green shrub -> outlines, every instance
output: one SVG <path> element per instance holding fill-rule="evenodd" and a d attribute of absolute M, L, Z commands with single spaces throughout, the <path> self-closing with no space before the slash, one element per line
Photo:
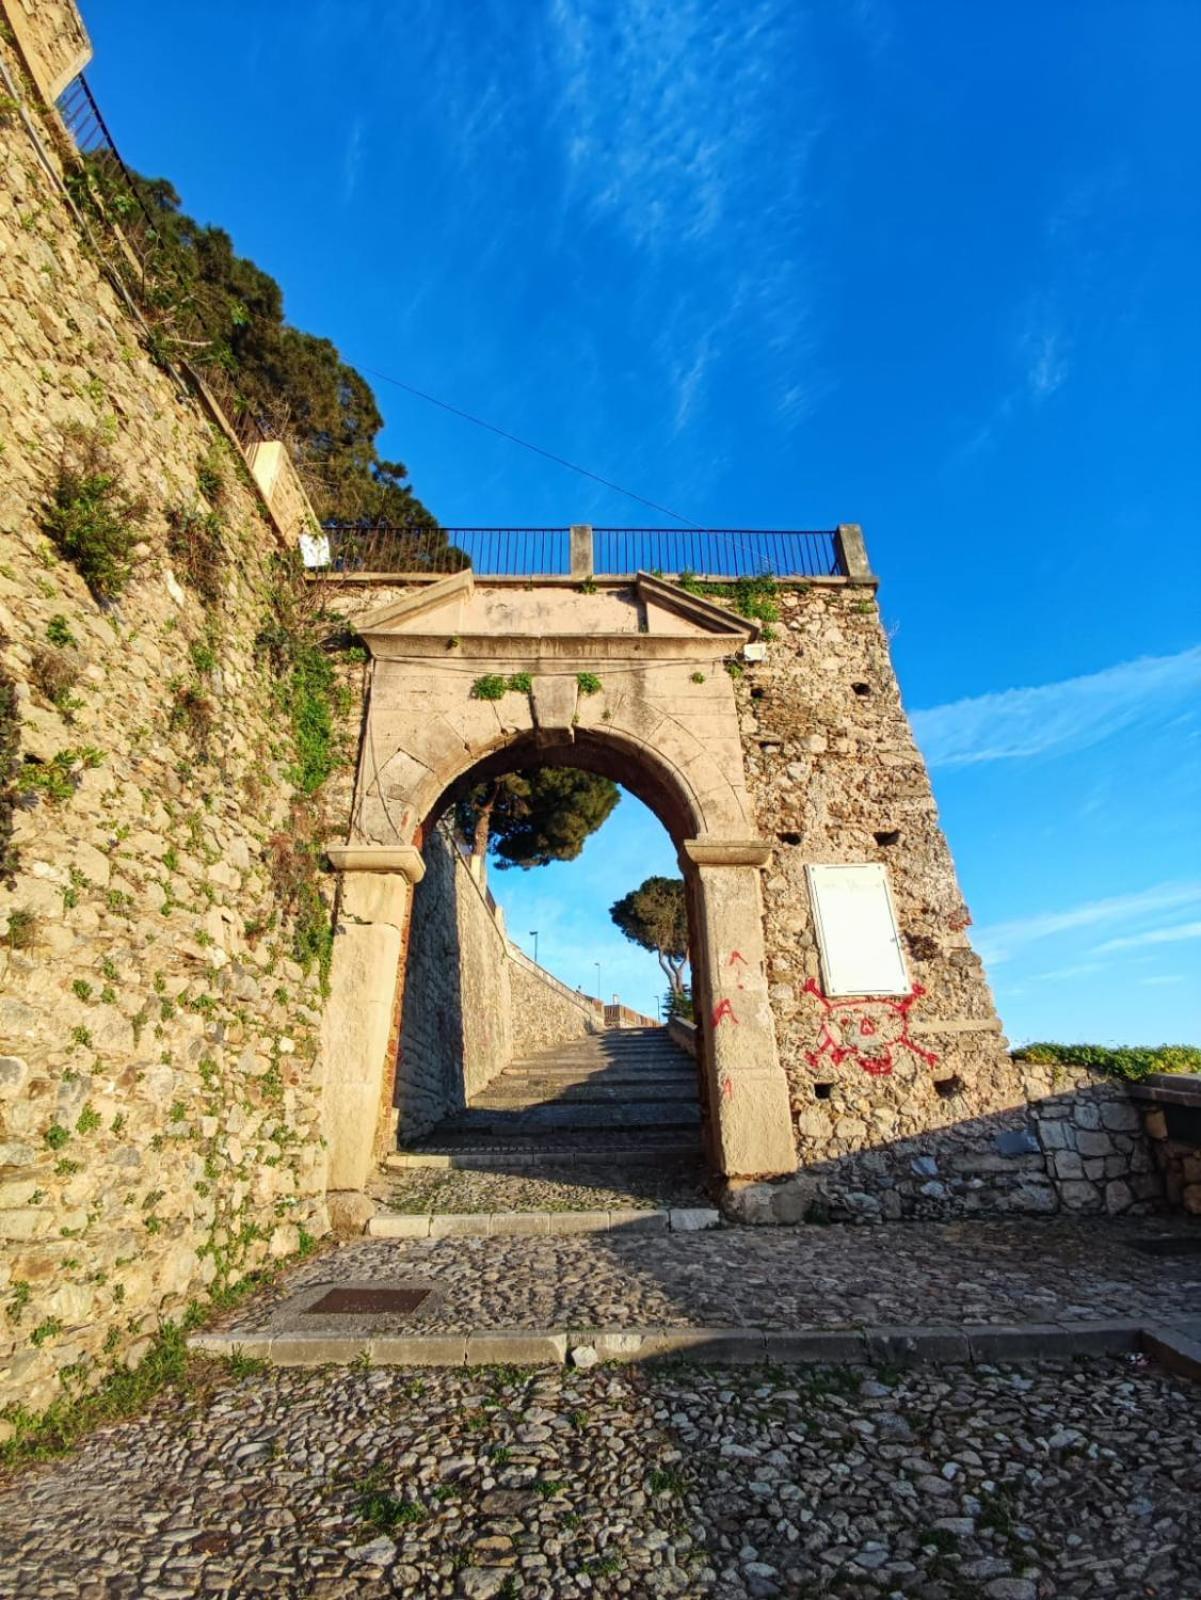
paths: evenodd
<path fill-rule="evenodd" d="M 62 750 L 45 762 L 28 756 L 17 773 L 16 790 L 21 795 L 36 796 L 49 803 L 60 804 L 68 800 L 79 786 L 83 770 L 98 767 L 102 760 L 100 753 L 91 747 Z"/>
<path fill-rule="evenodd" d="M 471 696 L 476 699 L 487 701 L 498 701 L 504 696 L 508 688 L 508 683 L 504 676 L 497 674 L 487 674 L 474 680 L 471 690 Z"/>
<path fill-rule="evenodd" d="M 69 625 L 66 618 L 60 614 L 52 616 L 45 630 L 47 639 L 52 645 L 61 648 L 77 647 L 78 642 Z"/>
<path fill-rule="evenodd" d="M 61 555 L 73 563 L 97 600 L 113 600 L 125 590 L 133 574 L 133 551 L 150 508 L 144 497 L 132 495 L 100 429 L 75 426 L 65 436 L 57 477 L 44 516 L 43 527 Z"/>
<path fill-rule="evenodd" d="M 1155 1047 L 1110 1047 L 1097 1045 L 1039 1042 L 1022 1047 L 1012 1052 L 1015 1058 L 1041 1063 L 1076 1065 L 1093 1068 L 1115 1077 L 1136 1081 L 1156 1072 L 1201 1074 L 1201 1047 L 1165 1044 Z"/>
<path fill-rule="evenodd" d="M 601 678 L 590 672 L 577 673 L 576 680 L 580 693 L 590 696 L 600 692 L 603 686 Z"/>

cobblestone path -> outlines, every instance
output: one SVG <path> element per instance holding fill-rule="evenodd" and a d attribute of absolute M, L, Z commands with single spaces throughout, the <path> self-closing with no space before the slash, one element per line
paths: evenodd
<path fill-rule="evenodd" d="M 611 1166 L 589 1168 L 567 1162 L 511 1172 L 481 1169 L 381 1172 L 372 1180 L 370 1192 L 386 1210 L 410 1214 L 439 1212 L 456 1214 L 546 1210 L 559 1212 L 713 1206 L 702 1162 L 668 1161 L 640 1166 L 631 1165 L 615 1175 Z"/>
<path fill-rule="evenodd" d="M 925 1600 L 1194 1600 L 1201 1595 L 1200 1392 L 1133 1357 L 1060 1366 L 893 1371 L 597 1368 L 589 1372 L 271 1370 L 238 1376 L 205 1402 L 166 1400 L 145 1419 L 96 1434 L 74 1458 L 36 1468 L 0 1488 L 0 1592 L 14 1600 L 209 1597 L 521 1597 L 848 1597 Z"/>
<path fill-rule="evenodd" d="M 1134 1246 L 1161 1235 L 1196 1238 L 1199 1230 L 1187 1222 L 1156 1220 L 1025 1219 L 947 1224 L 730 1229 L 701 1234 L 642 1234 L 633 1231 L 557 1238 L 453 1238 L 413 1241 L 356 1241 L 324 1254 L 291 1275 L 278 1290 L 225 1319 L 225 1324 L 247 1332 L 267 1327 L 282 1299 L 307 1285 L 337 1280 L 412 1279 L 438 1287 L 430 1308 L 405 1319 L 404 1331 L 705 1325 L 793 1330 L 891 1324 L 1069 1322 L 1141 1317 L 1172 1322 L 1201 1318 L 1201 1256 L 1149 1257 Z"/>

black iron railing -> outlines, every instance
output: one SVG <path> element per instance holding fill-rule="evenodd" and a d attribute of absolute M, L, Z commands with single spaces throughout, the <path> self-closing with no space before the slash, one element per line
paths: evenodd
<path fill-rule="evenodd" d="M 429 528 L 332 522 L 325 525 L 329 569 L 336 573 L 377 573 L 419 576 L 449 574 L 469 566 L 478 574 L 492 576 L 572 576 L 571 528 Z M 642 528 L 595 528 L 591 530 L 593 555 L 592 570 L 597 576 L 620 576 L 642 571 L 715 578 L 832 576 L 843 572 L 834 531 Z"/>
<path fill-rule="evenodd" d="M 329 541 L 329 564 L 332 571 L 423 575 L 452 573 L 469 566 L 481 574 L 509 576 L 534 575 L 566 575 L 570 573 L 570 534 L 568 528 L 457 528 L 437 529 L 391 525 L 362 526 L 358 524 L 329 523 L 323 528 Z"/>
<path fill-rule="evenodd" d="M 145 266 L 145 255 L 152 248 L 157 236 L 155 221 L 117 147 L 105 119 L 83 75 L 70 82 L 57 102 L 59 112 L 78 151 L 85 181 L 89 183 L 91 199 L 99 205 L 107 220 L 119 227 L 127 243 Z"/>
<path fill-rule="evenodd" d="M 776 576 L 831 576 L 840 572 L 834 531 L 730 529 L 622 528 L 595 527 L 593 531 L 595 572 L 616 575 L 639 571 L 694 574 L 719 577 Z"/>

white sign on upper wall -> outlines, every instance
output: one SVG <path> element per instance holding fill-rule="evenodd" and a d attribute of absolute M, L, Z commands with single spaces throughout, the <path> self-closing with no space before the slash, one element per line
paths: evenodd
<path fill-rule="evenodd" d="M 808 865 L 806 870 L 822 965 L 825 993 L 830 997 L 868 995 L 877 996 L 910 994 L 911 986 L 906 969 L 896 917 L 885 867 L 879 863 L 854 865 Z"/>

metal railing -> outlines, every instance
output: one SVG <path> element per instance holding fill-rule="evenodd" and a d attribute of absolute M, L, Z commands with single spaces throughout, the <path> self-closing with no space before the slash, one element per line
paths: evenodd
<path fill-rule="evenodd" d="M 85 181 L 89 183 L 92 199 L 110 223 L 115 224 L 145 271 L 146 258 L 157 238 L 156 223 L 117 147 L 101 111 L 84 77 L 80 75 L 70 83 L 59 98 L 57 107 L 79 155 Z"/>
<path fill-rule="evenodd" d="M 77 152 L 78 166 L 66 176 L 67 187 L 77 205 L 106 225 L 110 238 L 123 247 L 116 252 L 109 248 L 104 251 L 115 271 L 127 282 L 131 266 L 141 275 L 135 296 L 147 314 L 146 293 L 155 276 L 156 256 L 161 240 L 158 221 L 118 148 L 87 81 L 81 74 L 66 87 L 56 105 Z M 278 421 L 256 412 L 222 368 L 205 360 L 209 341 L 194 317 L 184 308 L 174 307 L 168 317 L 165 306 L 155 305 L 156 323 L 165 334 L 164 346 L 178 365 L 186 365 L 191 378 L 201 380 L 226 418 L 243 449 L 282 436 Z"/>
<path fill-rule="evenodd" d="M 329 522 L 323 528 L 329 542 L 329 568 L 334 572 L 362 572 L 421 575 L 453 573 L 469 566 L 479 574 L 513 576 L 535 574 L 554 575 L 570 573 L 570 536 L 567 528 L 434 528 L 388 524 L 367 526 L 354 523 Z"/>
<path fill-rule="evenodd" d="M 616 576 L 640 571 L 736 578 L 770 575 L 777 577 L 820 577 L 841 573 L 834 531 L 755 529 L 710 529 L 594 527 L 593 531 L 595 572 Z"/>
<path fill-rule="evenodd" d="M 448 574 L 470 567 L 481 576 L 572 576 L 570 528 L 442 528 L 332 522 L 325 524 L 330 572 L 425 576 Z M 593 528 L 593 572 L 598 576 L 624 576 L 640 571 L 730 579 L 761 576 L 784 578 L 844 575 L 835 531 L 642 528 Z"/>

